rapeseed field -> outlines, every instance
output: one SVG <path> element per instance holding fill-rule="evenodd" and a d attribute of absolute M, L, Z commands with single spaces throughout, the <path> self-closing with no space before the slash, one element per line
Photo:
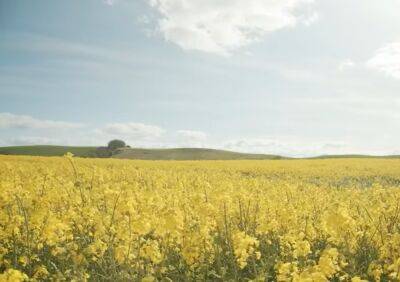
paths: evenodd
<path fill-rule="evenodd" d="M 0 281 L 400 281 L 400 160 L 364 159 L 251 161 L 145 161 L 76 158 L 69 154 L 64 157 L 28 157 L 0 156 Z"/>

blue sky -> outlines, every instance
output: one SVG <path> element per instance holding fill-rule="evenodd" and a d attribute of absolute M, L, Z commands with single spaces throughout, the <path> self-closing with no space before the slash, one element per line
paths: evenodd
<path fill-rule="evenodd" d="M 63 1 L 45 0 L 0 0 L 0 145 L 47 144 L 102 145 L 112 138 L 124 138 L 131 146 L 150 147 L 213 147 L 248 152 L 274 153 L 295 156 L 346 153 L 389 154 L 400 153 L 400 32 L 400 1 L 344 0 L 333 1 L 313 0 L 112 0 Z"/>

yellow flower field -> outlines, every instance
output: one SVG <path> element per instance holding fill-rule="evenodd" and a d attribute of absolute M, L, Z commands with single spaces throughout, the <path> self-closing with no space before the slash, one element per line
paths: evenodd
<path fill-rule="evenodd" d="M 0 281 L 61 281 L 250 281 L 400 281 L 400 160 L 358 159 L 256 161 L 190 161 L 186 162 L 164 161 L 139 161 L 100 159 L 79 159 L 69 155 L 62 158 L 0 156 Z"/>

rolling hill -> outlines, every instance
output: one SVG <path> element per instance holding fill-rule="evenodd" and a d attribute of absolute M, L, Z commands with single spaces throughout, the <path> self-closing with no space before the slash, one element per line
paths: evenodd
<path fill-rule="evenodd" d="M 62 156 L 68 152 L 72 153 L 76 156 L 82 157 L 86 157 L 90 156 L 90 153 L 94 151 L 97 147 L 86 147 L 64 146 L 42 145 L 35 145 L 31 146 L 20 146 L 0 147 L 0 154 L 7 155 L 20 155 L 43 156 Z"/>
<path fill-rule="evenodd" d="M 223 150 L 210 149 L 202 148 L 184 148 L 162 149 L 149 149 L 131 148 L 120 150 L 117 154 L 113 155 L 113 158 L 128 159 L 158 160 L 237 160 L 244 159 L 251 160 L 274 159 L 282 159 L 282 157 L 277 155 L 255 154 L 251 154 L 241 153 Z"/>
<path fill-rule="evenodd" d="M 184 148 L 162 149 L 123 148 L 117 151 L 111 158 L 126 159 L 157 160 L 235 160 L 246 159 L 250 160 L 275 159 L 280 159 L 283 157 L 275 155 L 238 153 L 230 151 L 198 148 Z M 62 146 L 40 145 L 36 145 L 34 146 L 22 146 L 0 147 L 0 155 L 21 155 L 44 156 L 61 156 L 68 152 L 70 152 L 79 157 L 92 157 L 96 147 L 84 147 Z"/>
<path fill-rule="evenodd" d="M 124 159 L 155 160 L 264 160 L 287 159 L 292 159 L 283 156 L 267 154 L 258 154 L 242 153 L 230 151 L 204 148 L 180 148 L 158 149 L 132 148 L 124 148 L 116 151 L 111 158 Z M 91 157 L 95 156 L 96 147 L 85 146 L 81 147 L 75 146 L 34 145 L 32 146 L 20 146 L 0 147 L 0 155 L 20 155 L 43 156 L 62 156 L 68 152 L 72 153 L 78 157 Z M 346 158 L 400 158 L 400 155 L 377 156 L 350 154 L 348 155 L 324 155 L 307 158 L 310 159 L 323 159 Z"/>

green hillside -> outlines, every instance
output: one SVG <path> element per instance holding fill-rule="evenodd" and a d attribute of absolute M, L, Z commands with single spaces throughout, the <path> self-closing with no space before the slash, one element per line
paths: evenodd
<path fill-rule="evenodd" d="M 227 160 L 250 159 L 258 160 L 263 159 L 279 159 L 283 157 L 274 155 L 256 154 L 247 154 L 221 150 L 197 148 L 156 149 L 129 148 L 125 148 L 117 151 L 112 157 L 122 159 L 164 160 Z M 53 156 L 61 156 L 68 152 L 70 152 L 79 157 L 93 157 L 96 147 L 83 147 L 61 146 L 37 145 L 35 146 L 22 146 L 0 147 L 0 154 L 11 155 Z"/>
<path fill-rule="evenodd" d="M 288 159 L 288 158 L 276 155 L 264 154 L 255 154 L 241 153 L 229 151 L 203 148 L 183 148 L 161 149 L 126 148 L 125 148 L 119 150 L 113 154 L 112 158 L 125 159 L 158 160 L 239 160 L 243 159 L 250 160 L 277 159 Z M 20 155 L 43 156 L 62 156 L 68 152 L 70 152 L 79 157 L 92 157 L 96 155 L 96 147 L 83 146 L 85 147 L 70 146 L 35 145 L 33 145 L 35 146 L 20 146 L 0 147 L 0 155 Z M 400 158 L 400 156 L 395 155 L 387 156 L 379 156 L 357 155 L 324 155 L 308 158 L 309 159 L 323 159 L 346 158 Z"/>
<path fill-rule="evenodd" d="M 150 149 L 130 148 L 121 150 L 113 156 L 113 158 L 128 159 L 158 160 L 235 160 L 246 159 L 250 160 L 275 159 L 280 159 L 283 157 L 277 155 L 255 154 L 250 154 L 240 153 L 222 150 L 199 148 L 185 148 L 163 149 Z"/>
<path fill-rule="evenodd" d="M 94 151 L 96 147 L 84 147 L 64 146 L 42 145 L 36 145 L 32 146 L 20 146 L 0 147 L 0 154 L 7 155 L 20 155 L 43 156 L 63 156 L 65 153 L 70 152 L 74 154 L 75 156 L 84 157 L 90 156 L 90 153 Z"/>

